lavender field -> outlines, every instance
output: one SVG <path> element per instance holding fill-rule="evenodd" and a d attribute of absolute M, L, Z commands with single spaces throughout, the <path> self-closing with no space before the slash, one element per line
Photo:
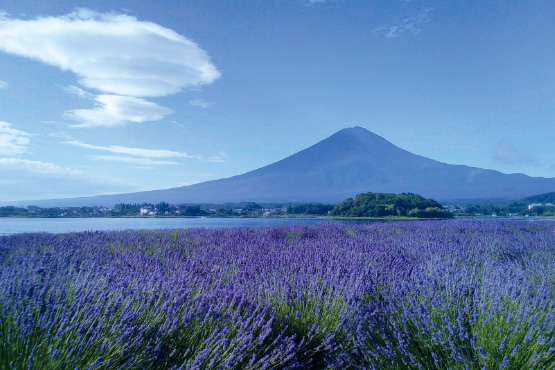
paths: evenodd
<path fill-rule="evenodd" d="M 25 234 L 0 237 L 0 369 L 453 369 L 555 369 L 555 222 L 481 221 L 455 220 L 356 225 L 338 224 L 253 228 L 161 230 L 155 231 L 88 232 L 64 234 Z"/>

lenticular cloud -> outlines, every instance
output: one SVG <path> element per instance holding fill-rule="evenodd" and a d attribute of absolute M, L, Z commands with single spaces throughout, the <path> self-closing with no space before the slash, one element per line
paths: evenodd
<path fill-rule="evenodd" d="M 220 74 L 210 60 L 208 54 L 192 41 L 171 30 L 150 22 L 139 21 L 134 17 L 115 13 L 102 14 L 88 10 L 80 10 L 61 17 L 45 17 L 28 20 L 14 19 L 6 16 L 0 17 L 0 51 L 31 58 L 76 73 L 82 86 L 110 94 L 139 97 L 158 97 L 176 93 L 185 88 L 212 83 Z"/>

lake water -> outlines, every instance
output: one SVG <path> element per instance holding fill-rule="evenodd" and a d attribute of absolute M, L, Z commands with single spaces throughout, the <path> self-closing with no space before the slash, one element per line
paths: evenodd
<path fill-rule="evenodd" d="M 307 225 L 319 223 L 330 223 L 334 222 L 349 223 L 389 222 L 394 220 L 335 220 L 319 218 L 202 218 L 197 218 L 0 218 L 0 235 L 39 232 L 60 233 L 99 230 L 107 231 L 112 230 L 145 229 L 168 229 L 191 228 L 217 228 L 240 227 L 255 227 L 289 225 Z M 513 218 L 509 219 L 503 218 L 502 220 L 531 221 L 547 220 L 539 218 Z M 490 221 L 500 220 L 495 218 L 484 218 L 483 221 Z M 555 218 L 550 218 L 552 222 Z"/>
<path fill-rule="evenodd" d="M 318 218 L 0 218 L 0 235 L 7 235 L 21 233 L 38 232 L 61 233 L 95 230 L 116 230 L 139 229 L 167 229 L 190 228 L 216 228 L 239 227 L 254 227 L 287 225 L 338 222 L 333 220 Z"/>

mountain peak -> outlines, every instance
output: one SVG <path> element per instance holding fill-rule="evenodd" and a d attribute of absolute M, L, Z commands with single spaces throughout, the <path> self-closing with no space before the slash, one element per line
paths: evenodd
<path fill-rule="evenodd" d="M 342 129 L 335 134 L 347 134 L 354 135 L 352 134 L 365 135 L 372 134 L 378 136 L 365 128 L 359 126 L 355 126 L 353 127 L 349 127 Z"/>
<path fill-rule="evenodd" d="M 339 131 L 356 131 L 371 132 L 365 128 L 358 126 L 354 126 L 352 127 L 348 127 L 341 130 Z"/>
<path fill-rule="evenodd" d="M 358 126 L 355 126 L 351 127 L 347 127 L 339 131 L 370 131 L 362 127 Z"/>
<path fill-rule="evenodd" d="M 396 146 L 382 137 L 362 127 L 356 126 L 342 129 L 316 145 L 322 144 L 327 147 L 327 151 L 339 151 L 352 153 L 357 152 L 359 156 L 363 154 L 374 156 L 389 156 L 396 152 L 398 155 L 408 153 L 404 150 Z"/>
<path fill-rule="evenodd" d="M 348 137 L 352 139 L 367 140 L 378 140 L 382 142 L 386 142 L 393 145 L 386 140 L 382 137 L 370 131 L 365 128 L 358 126 L 351 127 L 345 128 L 337 132 L 330 137 L 339 136 L 343 136 Z"/>

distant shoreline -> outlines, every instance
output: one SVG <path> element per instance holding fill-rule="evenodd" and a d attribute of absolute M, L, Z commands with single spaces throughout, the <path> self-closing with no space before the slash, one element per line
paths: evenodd
<path fill-rule="evenodd" d="M 428 220 L 447 220 L 444 218 L 424 218 L 401 216 L 369 217 L 320 216 L 318 215 L 298 215 L 254 216 L 186 216 L 164 215 L 157 215 L 141 216 L 137 215 L 125 216 L 53 216 L 49 217 L 41 216 L 18 216 L 0 216 L 0 219 L 94 219 L 102 218 L 117 219 L 194 219 L 200 219 L 204 218 L 215 219 L 275 219 L 279 218 L 288 219 L 308 219 L 349 220 L 378 220 L 401 221 Z M 453 219 L 492 219 L 509 220 L 513 219 L 520 220 L 555 220 L 555 217 L 545 217 L 537 216 L 525 217 L 503 216 L 454 216 Z"/>

